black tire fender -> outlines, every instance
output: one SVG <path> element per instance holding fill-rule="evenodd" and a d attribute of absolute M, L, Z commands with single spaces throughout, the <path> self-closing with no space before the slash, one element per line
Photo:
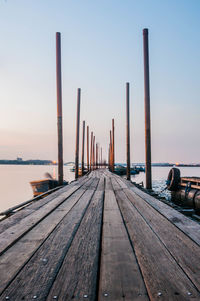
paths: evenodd
<path fill-rule="evenodd" d="M 177 168 L 172 168 L 169 172 L 167 182 L 167 189 L 171 191 L 175 191 L 179 188 L 178 187 L 180 180 L 180 170 Z"/>

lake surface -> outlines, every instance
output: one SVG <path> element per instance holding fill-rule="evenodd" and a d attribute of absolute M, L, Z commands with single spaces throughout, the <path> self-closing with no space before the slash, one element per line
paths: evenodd
<path fill-rule="evenodd" d="M 43 179 L 45 178 L 44 175 L 47 172 L 51 173 L 55 178 L 57 174 L 57 166 L 31 165 L 0 165 L 0 211 L 3 211 L 11 207 L 28 200 L 32 198 L 33 194 L 32 189 L 29 183 L 31 181 Z M 169 171 L 172 167 L 152 167 L 152 179 L 153 189 L 160 193 L 164 189 L 166 185 L 166 181 Z M 181 176 L 196 176 L 200 177 L 200 167 L 180 167 Z M 64 179 L 69 182 L 74 180 L 74 173 L 70 171 L 71 166 L 64 166 Z M 132 176 L 131 180 L 137 183 L 143 182 L 145 186 L 145 173 L 141 173 L 138 175 Z M 169 197 L 169 193 L 165 191 L 163 195 L 168 198 Z"/>

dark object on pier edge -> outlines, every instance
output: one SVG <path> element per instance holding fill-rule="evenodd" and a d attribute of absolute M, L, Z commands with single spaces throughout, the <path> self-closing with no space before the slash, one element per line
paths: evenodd
<path fill-rule="evenodd" d="M 169 173 L 167 183 L 167 187 L 171 192 L 171 201 L 180 205 L 187 208 L 193 208 L 198 212 L 200 212 L 200 177 L 180 177 L 180 170 L 176 168 L 172 168 Z"/>
<path fill-rule="evenodd" d="M 59 181 L 52 178 L 53 177 L 48 176 L 48 179 L 46 179 L 35 181 L 31 181 L 30 183 L 32 187 L 33 191 L 33 196 L 35 197 L 43 193 L 48 191 L 49 190 L 53 189 L 59 186 Z M 63 185 L 67 185 L 68 183 L 67 181 L 63 181 Z M 44 174 L 47 176 L 48 173 Z"/>

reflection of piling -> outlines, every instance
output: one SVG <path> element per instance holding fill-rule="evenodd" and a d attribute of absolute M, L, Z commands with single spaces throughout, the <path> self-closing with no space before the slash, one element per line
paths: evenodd
<path fill-rule="evenodd" d="M 115 144 L 114 135 L 115 137 L 114 130 L 114 119 L 112 119 L 112 172 L 114 172 L 115 157 Z"/>
<path fill-rule="evenodd" d="M 129 106 L 129 83 L 126 83 L 126 142 L 127 158 L 127 180 L 130 180 L 130 122 L 129 117 L 130 113 Z"/>
<path fill-rule="evenodd" d="M 87 173 L 89 170 L 89 126 L 87 126 Z"/>
<path fill-rule="evenodd" d="M 56 34 L 56 70 L 57 90 L 57 118 L 58 138 L 58 181 L 59 185 L 63 185 L 63 142 L 62 123 L 62 89 L 61 70 L 61 39 L 60 34 L 58 31 Z"/>
<path fill-rule="evenodd" d="M 93 132 L 91 132 L 91 139 L 90 154 L 90 172 L 92 170 L 93 156 Z"/>
<path fill-rule="evenodd" d="M 85 121 L 83 121 L 83 125 L 82 140 L 82 158 L 81 171 L 82 177 L 84 174 L 84 155 L 85 141 Z"/>
<path fill-rule="evenodd" d="M 143 37 L 144 57 L 144 91 L 145 111 L 145 160 L 146 182 L 146 186 L 147 190 L 152 188 L 151 169 L 151 137 L 150 116 L 150 95 L 149 74 L 149 59 L 148 38 L 148 29 L 144 29 L 143 32 Z"/>
<path fill-rule="evenodd" d="M 77 112 L 76 129 L 76 141 L 75 158 L 75 179 L 79 178 L 78 177 L 79 160 L 79 135 L 80 119 L 80 102 L 81 94 L 81 90 L 82 89 L 78 88 L 77 95 Z"/>

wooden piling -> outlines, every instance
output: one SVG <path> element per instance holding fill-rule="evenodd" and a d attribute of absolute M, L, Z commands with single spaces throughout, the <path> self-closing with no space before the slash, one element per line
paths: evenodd
<path fill-rule="evenodd" d="M 59 185 L 63 185 L 63 140 L 62 121 L 62 88 L 61 69 L 61 36 L 60 32 L 56 32 L 56 71 L 57 91 L 57 120 L 58 140 L 58 179 Z"/>
<path fill-rule="evenodd" d="M 144 28 L 146 29 L 143 29 L 143 41 L 144 61 L 144 92 L 145 112 L 145 162 L 146 182 L 146 188 L 148 189 L 152 189 L 152 185 L 151 164 L 151 135 L 150 114 L 150 93 L 149 72 L 149 57 L 148 36 L 148 29 Z"/>
<path fill-rule="evenodd" d="M 115 157 L 115 142 L 114 135 L 115 137 L 114 130 L 114 119 L 112 119 L 112 172 L 114 172 Z"/>
<path fill-rule="evenodd" d="M 76 128 L 76 140 L 75 157 L 75 179 L 79 178 L 78 177 L 79 160 L 79 135 L 80 119 L 80 104 L 81 94 L 81 90 L 82 89 L 78 88 L 77 93 L 77 111 Z"/>
<path fill-rule="evenodd" d="M 93 136 L 93 171 L 95 168 L 95 136 Z"/>
<path fill-rule="evenodd" d="M 108 151 L 108 168 L 110 171 L 110 144 L 109 142 Z"/>
<path fill-rule="evenodd" d="M 130 97 L 129 88 L 129 83 L 126 83 L 126 142 L 127 158 L 127 180 L 130 180 L 130 122 L 129 118 L 130 114 L 129 105 L 129 95 Z"/>
<path fill-rule="evenodd" d="M 87 173 L 89 170 L 89 126 L 87 126 Z"/>
<path fill-rule="evenodd" d="M 84 155 L 85 141 L 85 121 L 83 121 L 83 125 L 82 140 L 82 158 L 81 171 L 82 177 L 84 174 Z"/>
<path fill-rule="evenodd" d="M 91 139 L 90 154 L 90 171 L 92 171 L 93 157 L 93 132 L 91 132 Z"/>
<path fill-rule="evenodd" d="M 109 168 L 111 172 L 112 170 L 112 132 L 110 129 L 110 148 L 109 149 L 110 161 Z"/>
<path fill-rule="evenodd" d="M 98 143 L 96 143 L 96 169 L 98 169 Z"/>
<path fill-rule="evenodd" d="M 101 149 L 101 169 L 103 167 L 102 154 L 102 146 Z"/>

